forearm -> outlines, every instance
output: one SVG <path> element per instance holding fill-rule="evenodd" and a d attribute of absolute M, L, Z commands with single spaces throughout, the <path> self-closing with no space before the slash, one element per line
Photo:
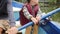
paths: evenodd
<path fill-rule="evenodd" d="M 37 13 L 36 18 L 39 22 L 40 21 L 42 14 L 41 9 L 40 11 L 40 7 Z"/>
<path fill-rule="evenodd" d="M 36 15 L 41 17 L 42 16 L 42 12 L 40 8 L 39 9 L 37 13 L 38 14 Z"/>
<path fill-rule="evenodd" d="M 12 2 L 12 0 L 7 0 L 8 2 L 7 6 L 8 16 L 10 26 L 15 26 L 15 21 L 13 13 Z"/>

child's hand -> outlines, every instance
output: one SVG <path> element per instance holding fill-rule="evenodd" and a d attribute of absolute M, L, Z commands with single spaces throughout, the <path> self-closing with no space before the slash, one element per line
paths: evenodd
<path fill-rule="evenodd" d="M 8 29 L 8 34 L 17 34 L 18 31 L 16 27 L 12 27 L 11 29 Z"/>
<path fill-rule="evenodd" d="M 40 21 L 40 17 L 38 16 L 36 16 L 37 21 Z"/>
<path fill-rule="evenodd" d="M 38 24 L 38 22 L 36 18 L 32 17 L 31 20 L 35 23 L 33 24 Z"/>

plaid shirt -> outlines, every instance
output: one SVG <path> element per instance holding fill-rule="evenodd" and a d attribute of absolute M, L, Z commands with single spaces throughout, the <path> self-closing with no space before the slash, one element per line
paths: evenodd
<path fill-rule="evenodd" d="M 28 11 L 26 7 L 23 7 L 23 11 L 25 16 L 26 16 L 27 19 L 30 19 L 31 15 L 32 16 Z M 39 7 L 38 12 L 36 16 L 41 16 L 42 13 Z M 32 8 L 33 10 L 33 7 Z"/>

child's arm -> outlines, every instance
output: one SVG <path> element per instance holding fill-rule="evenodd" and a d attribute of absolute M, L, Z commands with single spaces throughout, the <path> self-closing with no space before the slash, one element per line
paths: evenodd
<path fill-rule="evenodd" d="M 36 18 L 39 22 L 40 20 L 41 15 L 42 17 L 42 13 L 40 9 L 40 8 L 39 8 Z"/>
<path fill-rule="evenodd" d="M 26 7 L 24 7 L 23 10 L 23 12 L 26 18 L 32 20 L 36 25 L 37 21 L 36 18 L 33 17 L 28 11 Z"/>
<path fill-rule="evenodd" d="M 23 11 L 24 15 L 27 19 L 31 19 L 32 16 L 28 11 L 26 7 L 23 7 Z"/>

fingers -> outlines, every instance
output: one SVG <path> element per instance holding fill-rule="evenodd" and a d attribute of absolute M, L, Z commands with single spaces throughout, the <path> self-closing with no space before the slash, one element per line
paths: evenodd
<path fill-rule="evenodd" d="M 39 16 L 36 17 L 36 18 L 39 22 L 41 20 Z"/>
<path fill-rule="evenodd" d="M 33 24 L 37 24 L 39 22 L 35 19 L 37 18 L 32 17 L 34 18 L 31 18 L 31 20 L 35 23 Z"/>
<path fill-rule="evenodd" d="M 18 31 L 16 27 L 12 27 L 11 29 L 8 29 L 8 34 L 17 34 Z"/>

